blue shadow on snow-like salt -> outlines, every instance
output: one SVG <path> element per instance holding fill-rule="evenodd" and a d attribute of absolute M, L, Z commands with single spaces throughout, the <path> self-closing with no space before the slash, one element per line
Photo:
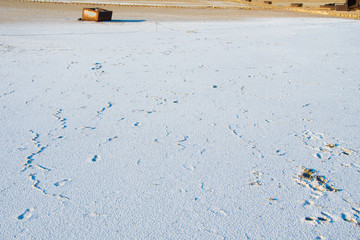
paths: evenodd
<path fill-rule="evenodd" d="M 106 22 L 111 22 L 109 23 L 113 22 L 128 23 L 144 22 L 147 20 L 111 20 L 109 21 L 103 21 Z"/>

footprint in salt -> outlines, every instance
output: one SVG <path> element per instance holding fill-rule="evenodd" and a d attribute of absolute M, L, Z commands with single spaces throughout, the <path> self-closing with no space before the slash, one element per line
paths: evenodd
<path fill-rule="evenodd" d="M 26 209 L 22 214 L 17 217 L 19 220 L 23 220 L 31 218 L 32 214 L 32 213 L 34 210 L 34 208 L 28 208 L 30 209 Z"/>
<path fill-rule="evenodd" d="M 92 162 L 96 162 L 100 160 L 100 156 L 98 155 L 94 155 L 90 157 L 87 159 L 87 161 Z"/>

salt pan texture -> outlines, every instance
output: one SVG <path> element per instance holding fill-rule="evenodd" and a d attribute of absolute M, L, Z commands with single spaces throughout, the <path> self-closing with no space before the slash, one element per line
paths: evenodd
<path fill-rule="evenodd" d="M 359 157 L 360 95 L 360 22 L 340 19 L 285 18 L 222 22 L 99 22 L 0 24 L 0 108 L 1 153 L 0 237 L 6 239 L 221 239 L 355 239 L 360 237 L 360 161 Z"/>

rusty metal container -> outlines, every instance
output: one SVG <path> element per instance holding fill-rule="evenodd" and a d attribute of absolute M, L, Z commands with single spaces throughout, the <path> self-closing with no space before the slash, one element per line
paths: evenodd
<path fill-rule="evenodd" d="M 264 4 L 268 4 L 271 5 L 272 3 L 272 1 L 264 1 Z"/>
<path fill-rule="evenodd" d="M 335 5 L 335 11 L 348 11 L 348 5 L 347 4 L 344 4 L 340 5 Z"/>
<path fill-rule="evenodd" d="M 112 11 L 107 10 L 100 8 L 84 8 L 82 13 L 82 17 L 81 20 L 92 21 L 97 21 L 95 22 L 104 21 L 111 21 L 112 15 Z"/>

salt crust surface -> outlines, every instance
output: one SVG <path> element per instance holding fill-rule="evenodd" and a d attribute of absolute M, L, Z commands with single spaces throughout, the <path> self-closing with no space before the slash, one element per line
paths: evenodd
<path fill-rule="evenodd" d="M 83 22 L 65 23 L 0 24 L 0 127 L 1 181 L 0 210 L 0 236 L 5 239 L 17 238 L 24 239 L 236 239 L 356 239 L 360 237 L 359 174 L 360 72 L 358 65 L 360 50 L 360 22 L 340 19 L 296 18 L 275 18 L 220 22 L 119 21 L 104 23 Z"/>

